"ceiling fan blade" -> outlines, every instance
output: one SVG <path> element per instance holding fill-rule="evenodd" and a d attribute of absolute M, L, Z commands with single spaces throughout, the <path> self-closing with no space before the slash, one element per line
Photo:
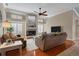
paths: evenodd
<path fill-rule="evenodd" d="M 47 14 L 44 14 L 48 11 L 41 12 L 41 8 L 39 8 L 39 12 L 35 11 L 33 12 L 38 13 L 39 17 L 40 15 L 47 16 Z"/>
<path fill-rule="evenodd" d="M 44 13 L 48 12 L 46 11 L 42 12 Z"/>
<path fill-rule="evenodd" d="M 33 12 L 37 13 L 39 12 L 35 11 Z"/>
<path fill-rule="evenodd" d="M 43 14 L 41 15 L 47 16 L 47 14 Z"/>

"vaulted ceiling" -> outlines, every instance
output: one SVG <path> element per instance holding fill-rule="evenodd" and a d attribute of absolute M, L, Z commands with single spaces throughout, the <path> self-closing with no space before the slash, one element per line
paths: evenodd
<path fill-rule="evenodd" d="M 48 14 L 48 16 L 52 16 L 60 13 L 63 12 L 70 10 L 74 8 L 79 7 L 79 4 L 77 3 L 9 3 L 4 6 L 7 8 L 9 8 L 17 10 L 26 12 L 27 13 L 34 13 L 34 11 L 39 11 L 39 8 L 42 8 L 42 11 L 46 10 Z"/>

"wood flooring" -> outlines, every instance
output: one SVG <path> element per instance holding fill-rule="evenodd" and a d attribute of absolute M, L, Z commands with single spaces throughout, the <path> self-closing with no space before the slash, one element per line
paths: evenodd
<path fill-rule="evenodd" d="M 24 56 L 55 56 L 62 52 L 71 47 L 75 44 L 74 42 L 70 40 L 66 40 L 64 44 L 60 45 L 49 50 L 44 52 L 39 49 L 39 48 L 31 51 L 27 51 L 27 48 L 23 48 L 22 50 L 22 54 L 21 55 Z M 14 50 L 6 52 L 6 55 L 9 56 L 20 56 L 20 54 L 19 50 L 17 49 L 18 50 Z"/>

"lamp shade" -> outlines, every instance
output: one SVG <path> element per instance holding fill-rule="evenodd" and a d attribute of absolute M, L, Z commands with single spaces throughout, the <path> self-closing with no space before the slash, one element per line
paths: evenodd
<path fill-rule="evenodd" d="M 8 28 L 11 27 L 11 23 L 9 22 L 7 21 L 9 20 L 7 20 L 3 22 L 2 25 L 4 28 Z"/>

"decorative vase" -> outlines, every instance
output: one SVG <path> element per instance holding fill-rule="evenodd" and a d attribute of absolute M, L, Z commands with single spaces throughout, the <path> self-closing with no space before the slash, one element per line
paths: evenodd
<path fill-rule="evenodd" d="M 6 44 L 12 44 L 14 42 L 10 39 L 7 39 L 6 42 Z"/>

